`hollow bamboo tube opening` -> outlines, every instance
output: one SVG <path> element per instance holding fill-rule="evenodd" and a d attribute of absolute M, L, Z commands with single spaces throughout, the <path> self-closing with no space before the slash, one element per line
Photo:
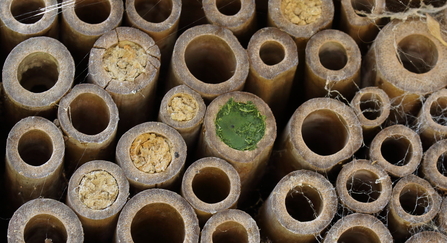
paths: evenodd
<path fill-rule="evenodd" d="M 12 126 L 21 119 L 33 115 L 38 115 L 53 120 L 56 116 L 56 112 L 59 101 L 69 90 L 73 83 L 75 68 L 73 59 L 68 51 L 63 44 L 53 38 L 45 37 L 36 37 L 27 40 L 21 43 L 13 49 L 6 59 L 2 72 L 5 112 L 9 125 Z"/>
<path fill-rule="evenodd" d="M 242 89 L 245 83 L 249 70 L 248 57 L 246 52 L 229 29 L 211 25 L 202 25 L 190 28 L 186 31 L 177 39 L 172 56 L 168 84 L 168 88 L 183 84 L 187 86 L 200 94 L 205 101 L 209 102 L 219 95 L 225 93 Z"/>
<path fill-rule="evenodd" d="M 260 242 L 260 233 L 257 225 L 253 218 L 245 212 L 235 209 L 229 209 L 224 211 L 223 211 L 216 214 L 209 219 L 205 225 L 202 230 L 201 237 L 201 243 L 224 243 L 228 242 L 251 243 Z"/>
<path fill-rule="evenodd" d="M 224 160 L 214 157 L 207 157 L 199 160 L 190 165 L 183 176 L 181 191 L 182 196 L 188 201 L 195 210 L 202 226 L 211 216 L 217 213 L 230 208 L 236 208 L 238 200 L 240 195 L 241 189 L 240 177 L 234 167 Z"/>
<path fill-rule="evenodd" d="M 29 242 L 33 243 L 42 242 L 65 242 L 70 243 L 83 242 L 84 236 L 82 225 L 75 213 L 66 205 L 58 201 L 51 199 L 45 199 L 41 198 L 30 201 L 20 207 L 13 215 L 9 222 L 7 236 L 9 242 Z"/>
<path fill-rule="evenodd" d="M 418 167 L 423 155 L 422 145 L 419 136 L 411 129 L 402 125 L 394 125 L 384 129 L 378 133 L 371 143 L 369 154 L 372 161 L 376 161 L 380 165 L 393 177 L 403 177 L 414 172 Z"/>
<path fill-rule="evenodd" d="M 426 180 L 430 182 L 432 186 L 438 190 L 443 191 L 447 191 L 447 140 L 441 140 L 433 145 L 425 152 L 421 166 L 421 174 Z"/>
<path fill-rule="evenodd" d="M 125 205 L 119 217 L 117 227 L 115 231 L 115 242 L 147 242 L 147 239 L 151 239 L 151 242 L 160 242 L 158 243 L 170 242 L 175 243 L 180 242 L 198 242 L 200 231 L 198 220 L 193 209 L 186 200 L 176 193 L 162 189 L 148 189 L 137 194 Z"/>

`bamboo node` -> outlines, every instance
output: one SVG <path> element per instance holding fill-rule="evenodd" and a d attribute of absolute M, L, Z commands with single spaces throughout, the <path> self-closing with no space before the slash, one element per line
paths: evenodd
<path fill-rule="evenodd" d="M 321 0 L 283 0 L 281 5 L 282 5 L 283 14 L 284 14 L 286 18 L 294 24 L 299 25 L 305 25 L 310 24 L 316 22 L 320 18 L 322 11 L 322 4 Z"/>
<path fill-rule="evenodd" d="M 82 203 L 84 203 L 88 208 L 96 210 L 102 210 L 112 205 L 115 201 L 119 193 L 118 185 L 116 179 L 109 173 L 105 171 L 101 170 L 95 170 L 97 171 L 92 171 L 84 175 L 80 182 L 78 190 L 79 197 Z"/>
<path fill-rule="evenodd" d="M 171 147 L 167 139 L 163 136 L 153 133 L 143 133 L 136 138 L 133 142 L 130 148 L 130 156 L 133 163 L 139 170 L 148 173 L 159 173 L 165 171 L 171 162 L 172 158 Z"/>
<path fill-rule="evenodd" d="M 181 122 L 188 121 L 192 120 L 196 115 L 198 112 L 198 104 L 196 100 L 191 96 L 185 93 L 178 93 L 172 97 L 168 104 L 168 111 L 170 115 L 171 119 Z"/>

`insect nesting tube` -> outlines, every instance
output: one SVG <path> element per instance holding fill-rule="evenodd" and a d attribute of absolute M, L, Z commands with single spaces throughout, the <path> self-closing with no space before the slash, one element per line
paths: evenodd
<path fill-rule="evenodd" d="M 440 140 L 429 148 L 425 153 L 421 164 L 421 168 L 420 172 L 422 177 L 429 181 L 434 188 L 440 191 L 447 192 L 447 147 L 447 140 Z"/>

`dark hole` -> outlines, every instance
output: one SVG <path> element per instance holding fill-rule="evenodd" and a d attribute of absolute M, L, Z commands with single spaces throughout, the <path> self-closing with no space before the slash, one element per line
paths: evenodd
<path fill-rule="evenodd" d="M 240 11 L 241 7 L 241 0 L 216 0 L 216 6 L 219 11 L 223 14 L 229 16 L 235 15 Z"/>
<path fill-rule="evenodd" d="M 25 1 L 19 0 L 14 0 L 11 4 L 11 10 L 10 8 L 11 13 L 15 19 L 21 23 L 26 24 L 32 24 L 38 22 L 43 16 L 45 12 L 45 2 L 41 0 L 29 0 Z"/>
<path fill-rule="evenodd" d="M 386 5 L 388 10 L 392 12 L 405 12 L 410 9 L 413 8 L 420 8 L 421 6 L 421 2 L 422 2 L 426 5 L 431 5 L 435 7 L 439 7 L 443 6 L 446 2 L 446 0 L 425 0 L 423 1 L 419 0 L 386 0 Z"/>
<path fill-rule="evenodd" d="M 381 241 L 375 232 L 368 228 L 367 228 L 360 226 L 356 226 L 348 229 L 344 232 L 342 234 L 337 241 L 337 243 L 356 243 L 360 242 L 365 243 L 380 243 Z"/>
<path fill-rule="evenodd" d="M 362 112 L 363 116 L 369 120 L 374 120 L 381 116 L 382 111 L 382 107 L 383 105 L 380 99 L 377 98 L 376 95 L 372 94 L 366 94 L 361 97 L 360 102 L 360 108 Z"/>
<path fill-rule="evenodd" d="M 347 63 L 348 59 L 347 55 L 346 50 L 340 43 L 331 41 L 324 44 L 320 47 L 319 54 L 320 63 L 326 68 L 330 70 L 334 70 L 335 71 L 344 68 Z"/>
<path fill-rule="evenodd" d="M 135 0 L 135 8 L 138 14 L 144 19 L 149 22 L 154 23 L 160 23 L 166 20 L 170 15 L 172 11 L 172 7 L 173 5 L 171 0 Z"/>
<path fill-rule="evenodd" d="M 94 135 L 98 134 L 107 128 L 110 119 L 109 110 L 104 100 L 100 97 L 94 94 L 84 93 L 75 98 L 71 103 L 69 109 L 67 110 L 69 118 L 70 118 L 75 129 L 82 133 L 89 135 Z"/>
<path fill-rule="evenodd" d="M 26 225 L 24 231 L 24 238 L 25 242 L 30 243 L 42 243 L 46 240 L 50 240 L 54 243 L 65 243 L 67 240 L 67 232 L 63 224 L 60 220 L 53 216 L 44 214 L 40 214 L 42 215 L 37 215 L 30 219 Z"/>
<path fill-rule="evenodd" d="M 399 199 L 401 205 L 404 210 L 408 213 L 414 215 L 422 215 L 428 212 L 431 208 L 431 199 L 424 188 L 416 184 L 410 184 L 405 186 L 401 192 Z"/>
<path fill-rule="evenodd" d="M 226 222 L 216 227 L 215 231 L 213 232 L 212 241 L 214 243 L 248 243 L 248 234 L 245 228 L 240 224 L 236 222 L 232 221 L 230 222 Z"/>
<path fill-rule="evenodd" d="M 384 159 L 388 161 L 389 163 L 400 166 L 406 165 L 410 161 L 412 157 L 412 147 L 410 142 L 407 138 L 403 137 L 390 137 L 385 139 L 381 146 L 381 153 Z"/>
<path fill-rule="evenodd" d="M 51 157 L 53 153 L 53 146 L 51 138 L 44 132 L 40 130 L 31 130 L 22 135 L 18 143 L 18 151 L 20 156 L 23 161 L 30 165 L 35 166 L 39 166 L 46 163 Z"/>
<path fill-rule="evenodd" d="M 98 24 L 104 22 L 109 16 L 111 12 L 111 6 L 108 0 L 76 0 L 74 8 L 75 8 L 75 12 L 79 19 L 84 22 L 90 24 Z"/>
<path fill-rule="evenodd" d="M 285 201 L 287 212 L 295 219 L 301 222 L 311 221 L 317 218 L 321 212 L 322 208 L 322 199 L 320 194 L 317 190 L 312 187 L 307 185 L 298 186 L 293 189 L 289 191 Z"/>
<path fill-rule="evenodd" d="M 17 77 L 22 87 L 33 93 L 39 93 L 44 92 L 52 88 L 58 80 L 59 75 L 58 64 L 57 60 L 52 56 L 46 53 L 37 52 L 39 53 L 33 53 L 24 58 L 20 64 L 17 71 Z"/>
<path fill-rule="evenodd" d="M 364 170 L 360 170 L 352 174 L 350 178 L 346 183 L 346 187 L 351 197 L 360 202 L 367 203 L 373 202 L 377 200 L 380 196 L 382 188 L 382 186 L 380 183 L 376 183 L 376 180 L 379 179 L 378 176 L 370 171 Z"/>
<path fill-rule="evenodd" d="M 436 65 L 438 58 L 438 52 L 435 44 L 428 38 L 422 35 L 413 34 L 406 37 L 399 42 L 397 48 L 398 58 L 404 68 L 411 72 L 419 74 L 428 72 Z"/>
<path fill-rule="evenodd" d="M 230 181 L 227 175 L 221 170 L 217 168 L 210 167 L 201 169 L 199 173 L 195 175 L 195 176 L 192 182 L 192 187 L 195 194 L 198 198 L 204 202 L 209 203 L 217 203 L 224 200 L 229 195 L 231 187 Z"/>
<path fill-rule="evenodd" d="M 444 153 L 440 155 L 437 161 L 437 168 L 439 172 L 443 175 L 447 177 L 447 153 Z"/>
<path fill-rule="evenodd" d="M 261 59 L 265 64 L 270 65 L 275 65 L 279 63 L 283 60 L 285 56 L 285 52 L 283 46 L 280 44 L 276 42 L 270 41 L 263 43 L 260 49 L 259 54 Z"/>

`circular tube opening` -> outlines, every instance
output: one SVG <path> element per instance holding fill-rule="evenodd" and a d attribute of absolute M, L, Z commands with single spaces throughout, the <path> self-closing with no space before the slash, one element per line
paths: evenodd
<path fill-rule="evenodd" d="M 350 228 L 343 232 L 339 237 L 337 242 L 350 243 L 355 243 L 359 242 L 366 243 L 380 243 L 382 242 L 375 232 L 372 230 L 368 228 L 360 226 L 356 226 L 351 228 Z"/>
<path fill-rule="evenodd" d="M 55 85 L 58 80 L 59 74 L 59 65 L 57 60 L 50 54 L 41 52 L 36 52 L 38 53 L 33 53 L 25 57 L 19 65 L 17 71 L 17 79 L 23 88 L 31 92 L 35 93 L 39 93 L 44 92 L 50 89 Z"/>
<path fill-rule="evenodd" d="M 228 16 L 232 16 L 237 14 L 241 9 L 241 0 L 216 0 L 216 6 L 220 13 L 221 13 Z"/>
<path fill-rule="evenodd" d="M 447 124 L 447 97 L 439 97 L 436 101 L 431 104 L 430 109 L 430 114 L 432 118 L 433 121 L 443 126 L 446 126 Z"/>
<path fill-rule="evenodd" d="M 320 194 L 316 189 L 311 186 L 307 185 L 301 185 L 303 186 L 298 186 L 288 192 L 285 201 L 287 211 L 291 217 L 298 221 L 303 222 L 311 221 L 317 218 L 320 214 L 323 208 L 322 196 Z"/>
<path fill-rule="evenodd" d="M 68 115 L 75 129 L 82 133 L 89 135 L 94 135 L 98 134 L 106 129 L 109 123 L 110 117 L 109 110 L 107 105 L 105 101 L 100 97 L 94 94 L 88 93 L 84 93 L 77 96 L 71 103 L 68 110 L 67 108 Z"/>
<path fill-rule="evenodd" d="M 319 59 L 321 64 L 327 69 L 336 71 L 341 69 L 344 68 L 347 63 L 348 59 L 347 53 L 345 48 L 340 43 L 332 41 L 330 41 L 325 43 L 320 47 L 319 52 Z"/>
<path fill-rule="evenodd" d="M 207 35 L 205 36 L 199 36 L 191 41 L 185 51 L 185 63 L 192 75 L 201 81 L 207 83 L 221 83 L 231 78 L 236 70 L 236 58 L 230 46 L 222 39 L 216 36 Z"/>
<path fill-rule="evenodd" d="M 446 152 L 442 154 L 438 157 L 437 164 L 437 169 L 443 176 L 447 177 L 447 152 Z"/>
<path fill-rule="evenodd" d="M 53 243 L 60 242 L 67 242 L 67 231 L 65 227 L 61 221 L 55 217 L 51 215 L 44 214 L 40 214 L 35 216 L 29 220 L 25 227 L 24 232 L 24 238 L 25 242 L 30 243 L 55 242 Z"/>
<path fill-rule="evenodd" d="M 234 221 L 230 221 L 232 222 L 226 222 L 217 226 L 212 236 L 212 242 L 215 243 L 248 243 L 248 234 L 244 226 Z"/>
<path fill-rule="evenodd" d="M 51 157 L 53 153 L 53 146 L 52 141 L 48 134 L 40 130 L 31 130 L 22 135 L 18 143 L 18 152 L 22 160 L 26 163 L 33 166 L 39 166 L 45 164 Z"/>
<path fill-rule="evenodd" d="M 148 242 L 148 238 L 152 243 L 163 243 L 167 242 L 174 243 L 180 243 L 184 242 L 185 232 L 185 227 L 183 219 L 179 212 L 175 208 L 168 204 L 162 203 L 154 203 L 145 206 L 137 212 L 131 224 L 131 233 L 133 241 L 136 243 Z"/>
<path fill-rule="evenodd" d="M 42 18 L 45 13 L 45 2 L 42 0 L 29 0 L 27 1 L 15 0 L 11 2 L 11 7 L 10 9 L 11 13 L 16 20 L 23 24 L 32 24 L 37 22 Z"/>
<path fill-rule="evenodd" d="M 360 104 L 360 109 L 364 117 L 369 120 L 374 120 L 378 118 L 382 114 L 382 110 L 383 104 L 379 97 L 374 94 L 367 93 L 362 96 L 361 95 Z"/>
<path fill-rule="evenodd" d="M 284 48 L 280 43 L 272 41 L 266 41 L 268 42 L 264 42 L 260 48 L 259 53 L 261 60 L 267 65 L 275 65 L 281 62 L 285 57 L 285 52 Z"/>
<path fill-rule="evenodd" d="M 75 12 L 79 19 L 84 22 L 90 24 L 98 24 L 104 22 L 109 16 L 111 12 L 111 6 L 109 0 L 76 0 L 74 8 L 75 8 Z"/>
<path fill-rule="evenodd" d="M 399 166 L 403 166 L 407 164 L 411 160 L 412 156 L 412 145 L 410 141 L 406 138 L 402 136 L 396 137 L 392 137 L 386 138 L 383 142 L 381 146 L 381 153 L 384 159 L 390 163 Z"/>
<path fill-rule="evenodd" d="M 429 197 L 428 193 L 425 188 L 417 184 L 407 184 L 402 190 L 399 196 L 399 201 L 403 209 L 408 213 L 414 215 L 422 215 L 430 211 L 432 203 L 431 197 Z"/>
<path fill-rule="evenodd" d="M 317 154 L 325 156 L 326 155 L 330 155 L 336 153 L 344 148 L 348 141 L 349 137 L 346 122 L 336 113 L 330 110 L 318 110 L 311 113 L 304 119 L 301 130 L 303 139 L 308 148 Z"/>
<path fill-rule="evenodd" d="M 217 203 L 222 201 L 227 198 L 230 192 L 231 186 L 230 180 L 225 172 L 218 168 L 211 167 L 207 167 L 200 170 L 194 177 L 192 181 L 192 187 L 193 191 L 198 198 L 204 202 L 209 203 Z"/>
<path fill-rule="evenodd" d="M 374 8 L 375 4 L 375 0 L 351 0 L 351 3 L 352 7 L 357 15 L 361 17 L 365 17 L 367 13 L 368 14 L 371 14 Z"/>
<path fill-rule="evenodd" d="M 419 74 L 429 72 L 436 64 L 438 60 L 438 52 L 435 44 L 428 38 L 422 35 L 413 34 L 406 37 L 399 42 L 397 48 L 397 57 L 400 62 L 404 68 L 411 72 Z"/>
<path fill-rule="evenodd" d="M 145 20 L 152 23 L 160 23 L 166 20 L 171 14 L 173 6 L 172 0 L 135 0 L 135 8 L 138 14 Z"/>
<path fill-rule="evenodd" d="M 364 170 L 358 170 L 350 176 L 346 183 L 346 187 L 351 197 L 359 202 L 368 203 L 376 201 L 380 196 L 382 188 L 381 183 L 375 183 L 380 178 L 376 174 L 370 171 Z"/>

